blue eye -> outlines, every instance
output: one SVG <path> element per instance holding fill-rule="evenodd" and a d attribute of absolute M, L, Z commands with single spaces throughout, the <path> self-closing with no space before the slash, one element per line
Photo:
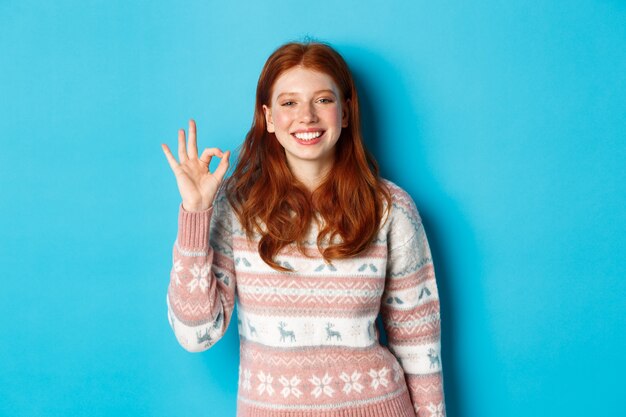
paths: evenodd
<path fill-rule="evenodd" d="M 318 102 L 327 103 L 332 103 L 335 101 L 329 98 L 322 98 L 318 100 L 320 101 Z"/>
<path fill-rule="evenodd" d="M 296 103 L 292 101 L 287 101 L 283 103 L 280 105 L 285 106 L 290 106 Z"/>

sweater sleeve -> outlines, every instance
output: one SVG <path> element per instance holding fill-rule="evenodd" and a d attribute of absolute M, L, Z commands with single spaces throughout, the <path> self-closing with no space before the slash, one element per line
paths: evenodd
<path fill-rule="evenodd" d="M 212 207 L 202 212 L 189 212 L 180 204 L 179 208 L 177 237 L 173 247 L 173 266 L 171 270 L 166 300 L 170 325 L 180 345 L 189 352 L 199 352 L 207 350 L 224 335 L 233 313 L 235 301 L 235 277 L 232 244 L 232 226 L 225 196 L 218 194 Z"/>
<path fill-rule="evenodd" d="M 396 357 L 404 370 L 412 402 L 417 416 L 422 417 L 431 416 L 442 417 L 446 416 L 441 356 L 440 327 L 440 306 L 433 264 L 430 249 L 421 219 L 413 201 L 407 193 L 402 193 L 402 199 L 395 204 L 391 230 L 389 236 L 389 253 L 386 283 L 382 301 L 381 312 L 390 350 Z"/>

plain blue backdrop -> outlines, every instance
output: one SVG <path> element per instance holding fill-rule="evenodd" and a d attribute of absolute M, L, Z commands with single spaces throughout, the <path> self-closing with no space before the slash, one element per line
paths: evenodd
<path fill-rule="evenodd" d="M 0 0 L 0 222 L 2 287 L 0 291 L 0 416 L 235 416 L 238 352 L 236 325 L 211 351 L 189 354 L 178 345 L 168 325 L 165 302 L 180 196 L 160 144 L 176 148 L 177 131 L 194 118 L 198 124 L 199 146 L 236 150 L 251 123 L 256 82 L 266 57 L 281 43 L 309 36 L 335 45 L 352 67 L 360 90 L 366 141 L 380 163 L 383 175 L 408 190 L 421 212 L 434 256 L 441 301 L 444 380 L 449 417 L 494 417 L 623 415 L 626 338 L 626 171 L 626 3 L 622 1 L 345 1 L 64 1 Z"/>

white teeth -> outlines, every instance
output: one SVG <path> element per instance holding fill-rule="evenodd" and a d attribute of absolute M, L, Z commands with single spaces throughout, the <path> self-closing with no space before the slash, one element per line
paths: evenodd
<path fill-rule="evenodd" d="M 320 136 L 322 133 L 321 131 L 318 131 L 314 132 L 296 133 L 294 134 L 298 139 L 303 140 L 311 140 L 316 138 Z"/>

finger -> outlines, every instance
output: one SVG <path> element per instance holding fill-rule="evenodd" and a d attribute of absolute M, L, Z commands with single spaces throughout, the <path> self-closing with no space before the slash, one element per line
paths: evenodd
<path fill-rule="evenodd" d="M 197 141 L 197 130 L 195 122 L 193 119 L 190 119 L 189 124 L 189 136 L 188 157 L 191 159 L 197 158 L 198 154 Z"/>
<path fill-rule="evenodd" d="M 207 167 L 208 167 L 213 156 L 223 157 L 223 152 L 218 148 L 208 148 L 203 151 L 203 152 L 199 160 L 207 165 Z"/>
<path fill-rule="evenodd" d="M 175 158 L 166 144 L 161 144 L 162 148 L 169 163 L 169 164 L 175 173 L 178 168 L 178 164 Z"/>
<path fill-rule="evenodd" d="M 230 151 L 226 151 L 221 158 L 220 162 L 214 173 L 216 179 L 220 182 L 223 180 L 224 176 L 228 169 L 229 163 L 229 161 Z"/>
<path fill-rule="evenodd" d="M 184 129 L 179 129 L 178 134 L 178 152 L 180 163 L 185 163 L 188 159 L 186 150 L 185 139 L 185 133 Z"/>

